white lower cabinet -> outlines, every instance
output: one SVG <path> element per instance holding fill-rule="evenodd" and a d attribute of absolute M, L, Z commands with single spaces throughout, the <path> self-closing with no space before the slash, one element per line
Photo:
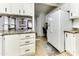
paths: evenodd
<path fill-rule="evenodd" d="M 19 53 L 22 55 L 34 55 L 35 51 L 35 50 L 34 46 L 35 47 L 32 43 L 31 45 L 25 46 L 20 47 L 21 52 Z"/>
<path fill-rule="evenodd" d="M 30 33 L 32 34 L 21 34 L 20 37 L 20 52 L 21 50 L 20 55 L 24 56 L 27 55 L 34 55 L 35 53 L 35 33 Z"/>
<path fill-rule="evenodd" d="M 31 34 L 30 33 L 28 34 L 18 34 L 12 35 L 14 34 L 10 35 L 5 35 L 4 38 L 5 38 L 4 43 L 4 49 L 3 49 L 4 51 L 4 55 L 7 56 L 21 56 L 34 55 L 35 51 L 35 33 Z"/>
<path fill-rule="evenodd" d="M 0 36 L 0 56 L 2 56 L 2 36 Z"/>
<path fill-rule="evenodd" d="M 71 32 L 65 32 L 65 50 L 72 55 L 77 56 L 79 56 L 79 33 Z"/>
<path fill-rule="evenodd" d="M 19 35 L 5 35 L 5 39 L 4 43 L 5 41 L 4 46 L 4 55 L 7 56 L 16 56 L 20 55 L 20 44 L 19 39 Z"/>

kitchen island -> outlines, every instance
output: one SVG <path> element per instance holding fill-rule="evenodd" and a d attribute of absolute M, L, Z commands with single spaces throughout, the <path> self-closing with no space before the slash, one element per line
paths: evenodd
<path fill-rule="evenodd" d="M 5 33 L 1 32 L 0 33 L 0 55 L 7 56 L 21 56 L 34 55 L 35 53 L 35 32 L 25 32 L 21 31 L 23 32 L 19 31 L 13 32 L 15 31 L 11 32 L 3 32 Z"/>

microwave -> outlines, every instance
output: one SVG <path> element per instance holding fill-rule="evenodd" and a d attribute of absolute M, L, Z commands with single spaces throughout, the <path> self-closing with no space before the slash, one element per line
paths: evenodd
<path fill-rule="evenodd" d="M 32 20 L 29 18 L 25 18 L 27 19 L 23 19 L 19 21 L 19 29 L 22 30 L 27 30 L 27 31 L 31 29 L 32 29 Z"/>

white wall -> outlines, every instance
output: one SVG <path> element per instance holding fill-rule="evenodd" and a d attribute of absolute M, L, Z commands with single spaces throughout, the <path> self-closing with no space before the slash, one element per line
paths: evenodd
<path fill-rule="evenodd" d="M 73 24 L 73 28 L 79 28 L 79 19 L 74 19 Z"/>
<path fill-rule="evenodd" d="M 53 13 L 58 10 L 60 10 L 60 9 L 64 11 L 69 11 L 71 6 L 70 7 L 70 3 L 64 3 L 60 5 L 55 9 L 51 11 L 50 12 L 49 14 Z"/>
<path fill-rule="evenodd" d="M 37 21 L 36 28 L 37 36 L 43 36 L 43 32 L 42 27 L 44 26 L 45 22 L 45 16 L 47 16 L 43 13 L 39 13 L 41 14 L 37 17 Z"/>
<path fill-rule="evenodd" d="M 70 4 L 72 3 L 65 3 L 61 5 L 57 8 L 62 10 L 64 11 L 66 11 L 70 10 Z"/>

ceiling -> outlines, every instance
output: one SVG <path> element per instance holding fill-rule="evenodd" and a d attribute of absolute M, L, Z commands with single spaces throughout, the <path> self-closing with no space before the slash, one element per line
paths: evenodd
<path fill-rule="evenodd" d="M 40 13 L 45 13 L 46 14 L 50 12 L 52 10 L 58 7 L 60 4 L 54 3 L 36 3 L 35 6 L 35 15 L 36 17 L 39 16 Z"/>

